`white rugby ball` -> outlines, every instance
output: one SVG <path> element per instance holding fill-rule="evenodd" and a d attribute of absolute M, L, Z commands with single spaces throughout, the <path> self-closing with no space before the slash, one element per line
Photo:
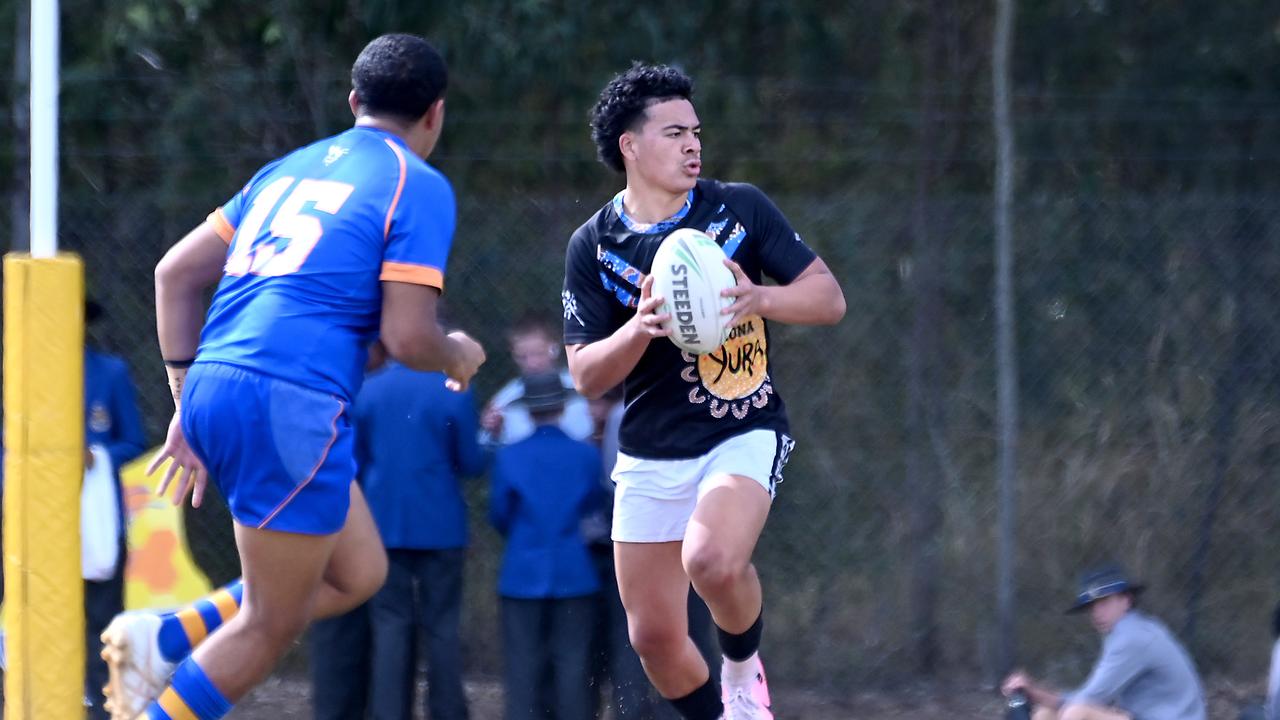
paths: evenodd
<path fill-rule="evenodd" d="M 722 248 L 704 232 L 691 228 L 680 228 L 668 234 L 659 247 L 652 263 L 651 272 L 654 279 L 652 293 L 665 301 L 659 313 L 671 314 L 665 326 L 671 330 L 670 340 L 682 350 L 699 355 L 712 352 L 723 344 L 730 329 L 731 316 L 721 314 L 722 309 L 732 304 L 733 298 L 720 296 L 721 291 L 736 285 L 734 274 L 723 264 L 726 256 Z"/>

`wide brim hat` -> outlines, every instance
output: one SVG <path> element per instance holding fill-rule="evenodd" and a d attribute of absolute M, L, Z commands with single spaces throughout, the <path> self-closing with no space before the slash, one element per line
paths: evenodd
<path fill-rule="evenodd" d="M 1146 588 L 1144 584 L 1134 581 L 1118 563 L 1107 563 L 1087 570 L 1081 575 L 1075 602 L 1065 612 L 1074 613 L 1083 611 L 1095 602 L 1109 596 L 1124 593 L 1135 595 L 1141 594 Z"/>
<path fill-rule="evenodd" d="M 524 393 L 520 401 L 531 413 L 557 411 L 563 409 L 566 401 L 567 393 L 559 373 L 555 371 L 528 375 L 523 377 Z"/>

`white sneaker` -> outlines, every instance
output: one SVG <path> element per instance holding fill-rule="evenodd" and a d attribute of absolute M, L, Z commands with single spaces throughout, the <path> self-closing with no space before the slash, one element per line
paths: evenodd
<path fill-rule="evenodd" d="M 134 720 L 145 711 L 146 707 L 162 693 L 176 665 L 164 659 L 157 644 L 162 618 L 154 613 L 134 611 L 120 614 L 115 617 L 100 637 L 104 645 L 100 655 L 107 663 L 109 671 L 108 685 L 102 689 L 106 699 L 105 706 L 113 720 Z"/>
<path fill-rule="evenodd" d="M 725 709 L 723 720 L 775 720 L 771 710 L 771 702 L 763 666 L 757 653 L 749 662 L 754 664 L 754 671 L 746 677 L 740 677 L 736 680 L 730 676 L 734 673 L 727 672 L 729 662 L 727 658 L 722 666 L 721 682 L 722 690 L 722 699 Z"/>

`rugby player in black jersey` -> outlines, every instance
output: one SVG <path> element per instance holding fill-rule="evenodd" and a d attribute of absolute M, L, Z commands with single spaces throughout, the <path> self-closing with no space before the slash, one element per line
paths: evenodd
<path fill-rule="evenodd" d="M 692 101 L 692 80 L 668 66 L 637 64 L 607 83 L 591 114 L 592 134 L 602 163 L 625 176 L 626 187 L 575 231 L 568 244 L 562 301 L 568 363 L 578 391 L 590 399 L 623 382 L 626 407 L 620 435 L 613 532 L 618 582 L 633 643 L 653 684 L 688 720 L 772 719 L 767 687 L 758 652 L 763 625 L 761 584 L 751 559 L 792 445 L 782 400 L 769 375 L 770 322 L 819 325 L 838 323 L 845 313 L 844 293 L 825 263 L 804 243 L 775 205 L 755 186 L 702 179 L 700 123 Z M 725 293 L 733 297 L 731 336 L 717 351 L 700 356 L 685 353 L 668 341 L 649 273 L 655 251 L 669 231 L 686 226 L 704 231 L 723 247 L 738 284 Z M 690 582 L 711 608 L 724 657 L 719 690 L 687 632 L 686 599 Z"/>

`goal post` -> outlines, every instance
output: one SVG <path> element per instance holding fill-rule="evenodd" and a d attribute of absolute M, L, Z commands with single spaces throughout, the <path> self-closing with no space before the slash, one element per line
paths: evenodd
<path fill-rule="evenodd" d="M 84 713 L 85 625 L 80 545 L 80 500 L 85 452 L 84 379 L 84 273 L 80 257 L 58 253 L 57 222 L 58 190 L 59 0 L 30 0 L 30 116 L 31 138 L 30 253 L 10 253 L 3 260 L 4 555 L 6 656 L 5 713 L 6 720 L 83 719 Z"/>
<path fill-rule="evenodd" d="M 84 718 L 85 626 L 80 546 L 80 499 L 85 449 L 85 425 L 83 405 L 83 268 L 79 258 L 69 253 L 46 259 L 11 253 L 4 258 L 4 555 L 6 644 L 5 719 Z"/>

